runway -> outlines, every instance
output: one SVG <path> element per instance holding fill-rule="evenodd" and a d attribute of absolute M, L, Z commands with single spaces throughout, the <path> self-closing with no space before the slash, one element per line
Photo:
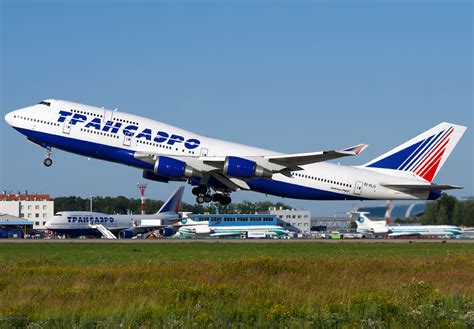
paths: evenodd
<path fill-rule="evenodd" d="M 192 239 L 105 239 L 10 239 L 0 240 L 1 244 L 7 243 L 20 244 L 41 244 L 45 243 L 60 244 L 81 244 L 85 243 L 110 244 L 121 244 L 125 243 L 142 244 L 186 244 L 190 243 L 243 244 L 296 244 L 300 243 L 329 244 L 369 244 L 373 243 L 402 244 L 446 243 L 453 244 L 474 244 L 474 239 L 345 239 L 341 240 L 323 239 L 197 239 Z"/>

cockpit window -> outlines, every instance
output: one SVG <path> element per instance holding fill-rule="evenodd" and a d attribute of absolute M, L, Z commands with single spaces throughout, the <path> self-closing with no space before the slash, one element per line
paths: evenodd
<path fill-rule="evenodd" d="M 38 104 L 46 105 L 47 106 L 51 106 L 51 103 L 50 102 L 42 101 Z"/>

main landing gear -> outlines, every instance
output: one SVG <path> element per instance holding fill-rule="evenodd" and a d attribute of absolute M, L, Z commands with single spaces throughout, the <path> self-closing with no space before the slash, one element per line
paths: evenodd
<path fill-rule="evenodd" d="M 53 162 L 51 158 L 52 150 L 49 148 L 47 148 L 47 155 L 43 162 L 43 163 L 46 167 L 50 167 L 53 163 Z"/>
<path fill-rule="evenodd" d="M 227 205 L 231 203 L 231 199 L 229 195 L 227 194 L 220 193 L 210 194 L 210 188 L 209 190 L 206 186 L 200 185 L 202 186 L 195 187 L 192 189 L 192 193 L 197 196 L 195 201 L 199 204 L 208 203 L 212 201 L 213 202 L 218 202 L 222 204 L 223 205 Z"/>

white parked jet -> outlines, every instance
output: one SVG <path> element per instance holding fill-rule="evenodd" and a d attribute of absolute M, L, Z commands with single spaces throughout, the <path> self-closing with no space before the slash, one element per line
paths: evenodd
<path fill-rule="evenodd" d="M 386 235 L 390 237 L 415 236 L 453 236 L 462 234 L 462 229 L 456 226 L 444 225 L 408 225 L 398 226 L 394 225 L 392 226 L 387 224 L 385 220 L 377 221 L 370 220 L 367 216 L 368 212 L 351 212 L 352 217 L 357 225 L 357 232 L 365 234 Z"/>
<path fill-rule="evenodd" d="M 233 237 L 257 235 L 264 238 L 269 237 L 288 237 L 289 231 L 278 225 L 213 225 L 208 222 L 196 222 L 189 218 L 183 218 L 182 223 L 183 221 L 186 225 L 181 226 L 177 232 L 179 235 L 186 236 L 216 237 Z M 161 232 L 159 232 L 162 236 Z"/>
<path fill-rule="evenodd" d="M 53 147 L 81 155 L 136 167 L 143 170 L 143 177 L 160 182 L 185 181 L 196 186 L 193 190 L 198 203 L 214 201 L 227 205 L 231 202 L 230 193 L 237 190 L 249 190 L 289 198 L 316 200 L 360 200 L 369 199 L 402 200 L 438 199 L 442 190 L 461 188 L 457 186 L 432 183 L 434 179 L 467 128 L 449 123 L 441 123 L 416 137 L 361 166 L 346 166 L 329 163 L 325 161 L 358 154 L 368 146 L 363 144 L 345 149 L 295 154 L 286 154 L 206 137 L 150 119 L 126 113 L 66 101 L 49 99 L 32 106 L 8 113 L 4 118 L 11 126 L 26 136 L 28 140 L 47 149 L 47 156 L 43 163 L 50 167 L 52 163 L 50 156 Z"/>
<path fill-rule="evenodd" d="M 179 187 L 168 200 L 167 200 L 156 214 L 144 215 L 139 214 L 135 215 L 112 215 L 95 212 L 79 211 L 68 211 L 60 212 L 46 222 L 46 228 L 55 233 L 74 237 L 83 236 L 95 236 L 99 237 L 103 235 L 98 229 L 93 227 L 99 225 L 103 226 L 104 228 L 120 238 L 131 238 L 137 235 L 154 231 L 158 231 L 167 235 L 173 234 L 182 226 L 180 213 L 178 213 L 184 191 L 184 187 Z"/>

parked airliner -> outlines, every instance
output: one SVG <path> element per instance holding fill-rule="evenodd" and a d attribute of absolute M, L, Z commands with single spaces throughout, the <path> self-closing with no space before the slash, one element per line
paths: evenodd
<path fill-rule="evenodd" d="M 448 225 L 402 225 L 397 226 L 395 225 L 387 225 L 386 220 L 376 221 L 370 220 L 367 216 L 368 212 L 352 212 L 351 214 L 357 225 L 357 233 L 380 235 L 386 235 L 390 237 L 417 236 L 455 236 L 463 233 L 460 227 Z"/>
<path fill-rule="evenodd" d="M 101 226 L 120 238 L 131 238 L 137 235 L 155 231 L 159 231 L 161 235 L 168 236 L 173 234 L 181 227 L 186 224 L 181 223 L 181 217 L 179 213 L 179 209 L 184 191 L 184 187 L 179 187 L 163 205 L 156 214 L 143 215 L 139 214 L 133 215 L 114 215 L 95 212 L 81 211 L 66 211 L 60 212 L 46 222 L 46 228 L 51 231 L 58 234 L 74 237 L 83 236 L 95 236 L 99 237 L 104 234 L 97 228 L 93 226 Z"/>
<path fill-rule="evenodd" d="M 61 100 L 48 99 L 37 104 L 8 113 L 5 118 L 8 124 L 26 136 L 28 140 L 45 148 L 47 154 L 44 163 L 47 167 L 52 165 L 51 150 L 55 148 L 85 156 L 136 167 L 142 170 L 144 178 L 160 182 L 185 181 L 196 187 L 192 189 L 198 203 L 213 201 L 228 205 L 231 201 L 230 193 L 237 190 L 249 190 L 282 197 L 313 200 L 362 200 L 367 199 L 404 200 L 437 199 L 443 190 L 461 188 L 457 186 L 433 183 L 434 179 L 465 131 L 466 127 L 445 122 L 440 124 L 361 166 L 346 166 L 325 162 L 338 158 L 358 155 L 368 145 L 362 144 L 340 150 L 292 154 L 284 154 L 277 152 L 206 137 L 150 119 L 117 111 Z"/>
<path fill-rule="evenodd" d="M 218 225 L 217 223 L 211 224 L 208 221 L 204 222 L 199 221 L 195 222 L 190 218 L 183 218 L 182 222 L 186 223 L 186 225 L 181 226 L 176 233 L 182 236 L 220 237 L 218 238 L 247 236 L 248 237 L 252 235 L 258 235 L 263 238 L 270 237 L 288 237 L 289 231 L 278 225 L 267 225 L 263 224 L 259 225 Z M 162 236 L 161 232 L 159 232 Z"/>

